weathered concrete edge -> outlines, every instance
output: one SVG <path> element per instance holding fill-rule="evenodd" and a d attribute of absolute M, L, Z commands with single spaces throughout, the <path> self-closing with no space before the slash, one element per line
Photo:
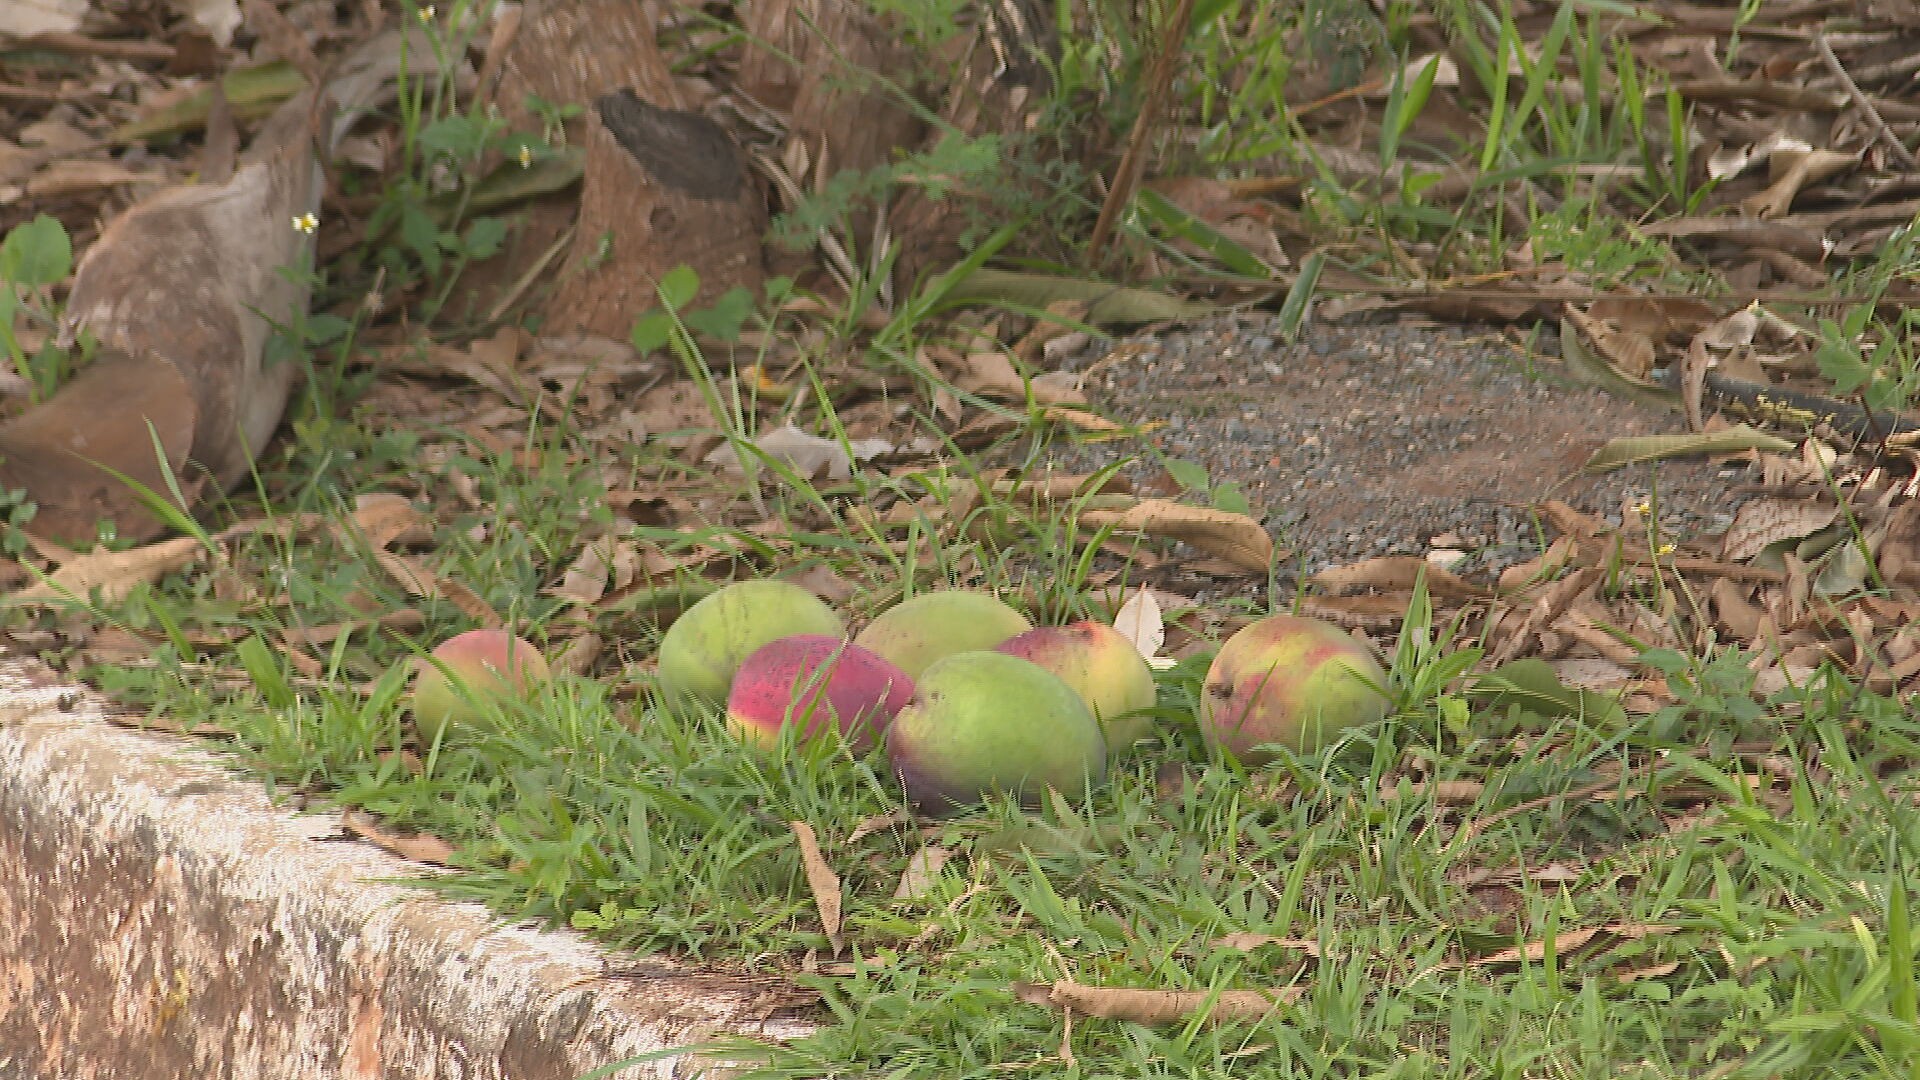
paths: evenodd
<path fill-rule="evenodd" d="M 103 719 L 102 701 L 31 661 L 0 658 L 0 1076 L 68 1077 L 507 1078 L 568 1080 L 601 1065 L 730 1033 L 782 1040 L 806 1033 L 803 1023 L 771 1019 L 750 985 L 671 969 L 642 980 L 604 977 L 603 953 L 579 935 L 506 926 L 478 905 L 450 903 L 391 881 L 423 870 L 360 842 L 340 842 L 337 815 L 287 813 L 192 740 L 116 726 Z M 709 1062 L 697 1056 L 677 1055 L 619 1074 L 667 1078 L 695 1075 Z"/>

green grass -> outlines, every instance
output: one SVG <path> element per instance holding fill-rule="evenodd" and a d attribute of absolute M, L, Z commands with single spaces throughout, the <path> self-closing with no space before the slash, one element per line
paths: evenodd
<path fill-rule="evenodd" d="M 1206 756 L 1186 722 L 1204 657 L 1163 674 L 1164 732 L 1087 805 L 991 806 L 946 820 L 906 820 L 884 763 L 830 746 L 744 751 L 712 714 L 665 711 L 646 692 L 624 701 L 608 681 L 562 678 L 489 732 L 403 758 L 398 667 L 363 694 L 336 685 L 301 694 L 272 651 L 240 648 L 253 684 L 215 685 L 163 666 L 145 674 L 101 673 L 111 688 L 233 730 L 241 762 L 280 791 L 358 807 L 461 843 L 464 872 L 430 886 L 514 916 L 583 928 L 622 948 L 673 954 L 719 970 L 799 973 L 811 957 L 836 973 L 793 977 L 822 993 L 828 1022 L 819 1035 L 765 1054 L 758 1075 L 994 1076 L 1010 1070 L 1073 1075 L 1346 1076 L 1905 1076 L 1916 1037 L 1909 873 L 1920 831 L 1909 761 L 1920 746 L 1920 723 L 1898 704 L 1831 680 L 1751 706 L 1737 654 L 1699 668 L 1675 659 L 1673 710 L 1618 725 L 1481 713 L 1463 724 L 1424 672 L 1454 653 L 1404 654 L 1392 675 L 1406 704 L 1393 719 L 1319 755 L 1252 772 Z M 1299 988 L 1303 996 L 1267 1021 L 1156 1028 L 1060 1015 L 1014 1001 L 1013 983 L 1061 981 L 1161 989 Z M 812 823 L 845 887 L 847 955 L 830 955 L 787 821 Z M 909 857 L 930 844 L 954 855 L 922 897 L 892 899 Z M 1225 948 L 1218 939 L 1247 932 L 1312 944 Z M 1457 780 L 1482 785 L 1464 805 L 1437 800 Z M 1617 930 L 1562 953 L 1552 945 L 1607 926 Z M 1525 962 L 1487 959 L 1529 944 L 1540 951 Z"/>

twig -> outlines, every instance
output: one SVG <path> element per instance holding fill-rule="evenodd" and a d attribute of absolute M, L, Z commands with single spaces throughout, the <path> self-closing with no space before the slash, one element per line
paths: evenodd
<path fill-rule="evenodd" d="M 1814 42 L 1823 60 L 1858 106 L 1876 128 L 1878 137 L 1887 144 L 1901 164 L 1910 169 L 1917 164 L 1914 155 L 1897 137 L 1871 101 L 1841 64 L 1824 34 L 1814 36 Z"/>
<path fill-rule="evenodd" d="M 1567 792 L 1550 794 L 1520 803 L 1483 818 L 1476 819 L 1465 824 L 1459 834 L 1465 839 L 1475 839 L 1493 825 L 1528 812 L 1548 806 L 1560 800 L 1583 801 L 1619 784 L 1619 779 L 1609 779 Z"/>
<path fill-rule="evenodd" d="M 1183 51 L 1187 27 L 1192 15 L 1195 0 L 1179 0 L 1161 36 L 1161 47 L 1150 73 L 1147 92 L 1088 245 L 1087 263 L 1096 268 L 1101 262 L 1107 245 L 1126 206 L 1130 203 L 1144 166 L 1147 139 L 1162 108 L 1171 83 L 1174 61 Z"/>

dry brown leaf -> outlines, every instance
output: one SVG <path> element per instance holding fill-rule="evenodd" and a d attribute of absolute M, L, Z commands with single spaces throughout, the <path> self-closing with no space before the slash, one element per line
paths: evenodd
<path fill-rule="evenodd" d="M 550 671 L 584 677 L 590 675 L 595 664 L 604 650 L 604 641 L 598 633 L 585 632 L 570 640 L 561 648 L 547 657 Z"/>
<path fill-rule="evenodd" d="M 430 542 L 433 536 L 430 521 L 403 496 L 387 492 L 371 492 L 356 497 L 353 524 L 373 549 L 381 549 L 400 544 L 422 544 Z"/>
<path fill-rule="evenodd" d="M 1637 333 L 1659 343 L 1685 343 L 1716 318 L 1713 307 L 1702 301 L 1681 297 L 1621 296 L 1603 299 L 1588 305 L 1586 313 L 1592 317 Z"/>
<path fill-rule="evenodd" d="M 895 901 L 920 900 L 930 893 L 937 882 L 942 869 L 955 854 L 953 850 L 939 845 L 926 845 L 917 850 L 910 858 L 893 895 Z"/>
<path fill-rule="evenodd" d="M 1254 932 L 1237 932 L 1213 939 L 1207 943 L 1210 948 L 1238 951 L 1249 951 L 1264 947 L 1276 947 L 1298 951 L 1316 959 L 1321 957 L 1322 953 L 1318 942 L 1310 939 L 1277 937 Z"/>
<path fill-rule="evenodd" d="M 419 561 L 391 551 L 375 550 L 375 559 L 394 581 L 411 595 L 421 599 L 444 599 L 481 626 L 492 629 L 504 627 L 504 621 L 483 598 L 464 585 L 435 574 Z"/>
<path fill-rule="evenodd" d="M 1423 575 L 1430 595 L 1458 600 L 1476 600 L 1489 598 L 1492 594 L 1484 588 L 1473 584 L 1446 570 L 1435 566 L 1419 556 L 1382 556 L 1319 571 L 1309 581 L 1335 595 L 1345 595 L 1365 590 L 1388 592 L 1409 592 Z"/>
<path fill-rule="evenodd" d="M 386 630 L 404 633 L 414 633 L 424 629 L 426 621 L 424 614 L 415 609 L 408 608 L 385 613 L 373 620 L 349 620 L 308 627 L 296 627 L 283 630 L 279 635 L 289 645 L 301 647 L 323 646 L 371 624 Z"/>
<path fill-rule="evenodd" d="M 116 708 L 106 710 L 101 717 L 116 726 L 145 731 L 156 731 L 177 735 L 201 738 L 232 738 L 236 735 L 232 730 L 201 721 L 182 723 L 176 718 L 163 714 L 147 714 L 126 712 Z M 150 657 L 153 653 L 150 648 L 144 656 Z"/>
<path fill-rule="evenodd" d="M 1416 799 L 1431 795 L 1434 802 L 1440 805 L 1470 805 L 1478 801 L 1484 791 L 1484 786 L 1481 782 L 1468 780 L 1450 781 L 1421 781 L 1403 785 L 1383 780 L 1380 795 L 1381 801 L 1398 801 L 1404 791 L 1406 795 Z"/>
<path fill-rule="evenodd" d="M 70 600 L 86 600 L 96 588 L 105 601 L 123 600 L 138 586 L 151 583 L 168 573 L 200 561 L 208 552 L 200 541 L 191 537 L 181 537 L 133 549 L 114 551 L 101 547 L 64 563 L 44 581 L 14 593 L 6 599 L 16 603 L 36 603 Z"/>
<path fill-rule="evenodd" d="M 1181 991 L 1089 986 L 1069 981 L 1048 984 L 1014 983 L 1013 990 L 1020 1001 L 1102 1018 L 1120 1020 L 1149 1026 L 1187 1022 L 1204 1014 L 1204 1023 L 1212 1024 L 1235 1021 L 1257 1021 L 1270 1015 L 1283 1003 L 1296 1000 L 1305 993 L 1301 986 L 1265 990 Z"/>
<path fill-rule="evenodd" d="M 1406 609 L 1405 600 L 1400 596 L 1377 594 L 1338 597 L 1313 595 L 1301 598 L 1300 609 L 1302 614 L 1327 620 L 1350 630 L 1389 631 L 1396 629 L 1402 623 Z"/>
<path fill-rule="evenodd" d="M 1838 174 L 1856 165 L 1860 159 L 1859 155 L 1820 149 L 1776 152 L 1769 160 L 1771 182 L 1766 189 L 1741 201 L 1741 208 L 1747 213 L 1763 219 L 1779 217 L 1788 213 L 1793 201 L 1804 188 Z"/>
<path fill-rule="evenodd" d="M 1804 499 L 1788 499 L 1768 496 L 1750 499 L 1739 508 L 1722 541 L 1722 557 L 1736 563 L 1748 562 L 1771 544 L 1788 539 L 1800 539 L 1826 528 L 1839 515 L 1838 507 Z"/>
<path fill-rule="evenodd" d="M 1125 509 L 1087 509 L 1080 514 L 1080 522 L 1093 526 L 1111 526 L 1117 530 L 1137 532 L 1150 536 L 1176 539 L 1203 551 L 1220 556 L 1245 569 L 1257 571 L 1266 570 L 1273 557 L 1274 547 L 1271 537 L 1258 522 L 1244 515 L 1208 508 L 1190 506 L 1163 499 L 1144 499 Z"/>
<path fill-rule="evenodd" d="M 0 7 L 0 36 L 27 38 L 40 34 L 70 32 L 78 30 L 92 6 L 89 0 L 8 0 L 7 4 Z"/>
<path fill-rule="evenodd" d="M 1009 354 L 1001 352 L 977 352 L 965 356 L 966 369 L 963 375 L 955 380 L 956 387 L 990 399 L 1024 405 L 1030 398 L 1040 405 L 1084 405 L 1088 399 L 1077 387 L 1042 377 L 1029 380 L 1022 377 Z"/>
<path fill-rule="evenodd" d="M 1162 669 L 1173 667 L 1178 661 L 1159 655 L 1167 637 L 1161 608 L 1151 589 L 1140 585 L 1115 615 L 1114 628 L 1135 647 L 1152 667 Z"/>
<path fill-rule="evenodd" d="M 348 809 L 341 815 L 341 823 L 344 829 L 388 852 L 413 861 L 451 867 L 456 851 L 452 844 L 434 835 L 425 833 L 402 836 L 391 831 L 371 815 L 359 809 Z"/>
<path fill-rule="evenodd" d="M 852 455 L 838 441 L 813 435 L 800 429 L 789 422 L 752 440 L 753 445 L 770 460 L 784 464 L 804 480 L 838 482 L 849 480 L 852 475 Z M 705 462 L 729 475 L 744 476 L 739 454 L 731 443 L 719 446 L 705 457 Z M 756 459 L 754 466 L 764 464 Z"/>
<path fill-rule="evenodd" d="M 0 425 L 0 489 L 24 488 L 39 507 L 29 532 L 79 544 L 94 538 L 101 521 L 113 521 L 124 539 L 147 539 L 163 531 L 164 523 L 148 511 L 128 485 L 100 467 L 106 466 L 165 498 L 170 473 L 179 473 L 193 444 L 200 417 L 193 383 L 170 363 L 109 353 L 83 368 L 77 376 L 46 402 Z M 183 483 L 183 493 L 192 499 L 199 485 Z"/>
<path fill-rule="evenodd" d="M 1047 421 L 1066 424 L 1081 430 L 1098 434 L 1120 433 L 1129 430 L 1126 426 L 1086 410 L 1062 405 L 1047 405 L 1040 410 L 1041 417 Z"/>
<path fill-rule="evenodd" d="M 1619 984 L 1626 984 L 1643 979 L 1663 977 L 1676 971 L 1679 967 L 1678 961 L 1670 961 L 1645 967 L 1616 972 L 1614 977 Z"/>
<path fill-rule="evenodd" d="M 883 814 L 871 816 L 857 823 L 846 841 L 850 845 L 870 835 L 912 821 L 912 814 L 903 807 Z"/>
<path fill-rule="evenodd" d="M 1586 337 L 1597 353 L 1624 376 L 1643 381 L 1654 366 L 1655 356 L 1654 341 L 1646 334 L 1636 330 L 1618 327 L 1607 320 L 1599 319 L 1570 305 L 1566 309 L 1567 317 Z"/>
<path fill-rule="evenodd" d="M 0 486 L 26 488 L 41 508 L 32 530 L 66 538 L 93 536 L 98 519 L 113 520 L 124 538 L 147 539 L 164 528 L 93 462 L 137 479 L 154 492 L 167 492 L 189 449 L 215 488 L 228 489 L 250 474 L 282 417 L 299 365 L 267 362 L 264 351 L 272 326 L 293 324 L 306 313 L 309 279 L 282 271 L 309 262 L 314 240 L 291 223 L 319 210 L 325 178 L 315 164 L 315 150 L 330 148 L 355 117 L 390 90 L 404 50 L 400 35 L 381 35 L 342 62 L 327 87 L 312 87 L 276 110 L 238 170 L 223 184 L 184 185 L 163 189 L 110 221 L 79 260 L 60 327 L 64 339 L 93 338 L 99 358 L 59 392 L 0 430 Z M 324 133 L 310 129 L 316 95 L 325 92 L 340 106 Z"/>
<path fill-rule="evenodd" d="M 612 578 L 610 549 L 613 541 L 603 540 L 585 545 L 573 563 L 563 573 L 561 581 L 541 591 L 545 594 L 565 599 L 584 606 L 590 606 L 600 601 L 606 593 Z"/>
<path fill-rule="evenodd" d="M 800 848 L 804 871 L 820 917 L 823 931 L 828 938 L 836 955 L 845 950 L 841 935 L 842 895 L 840 879 L 826 863 L 813 826 L 803 821 L 795 820 L 787 822 Z"/>
<path fill-rule="evenodd" d="M 1597 938 L 1637 939 L 1675 933 L 1679 927 L 1657 924 L 1616 923 L 1597 927 L 1562 932 L 1551 944 L 1551 955 L 1564 958 L 1588 946 Z M 1505 949 L 1466 961 L 1465 966 L 1495 966 L 1542 961 L 1549 955 L 1549 941 L 1537 940 L 1518 947 Z"/>
<path fill-rule="evenodd" d="M 159 184 L 168 182 L 168 177 L 159 172 L 134 170 L 110 161 L 83 159 L 50 162 L 26 183 L 25 192 L 27 196 L 39 198 L 69 197 L 102 188 L 130 184 Z"/>

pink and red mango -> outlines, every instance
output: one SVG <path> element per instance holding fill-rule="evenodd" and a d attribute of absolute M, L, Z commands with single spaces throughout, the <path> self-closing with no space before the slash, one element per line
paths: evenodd
<path fill-rule="evenodd" d="M 804 742 L 836 727 L 854 751 L 864 751 L 911 700 L 915 690 L 913 680 L 894 665 L 867 650 L 842 639 L 824 635 L 796 635 L 774 640 L 748 655 L 733 678 L 726 709 L 729 729 L 744 741 L 768 747 L 777 743 L 784 728 L 798 727 L 796 738 Z"/>

